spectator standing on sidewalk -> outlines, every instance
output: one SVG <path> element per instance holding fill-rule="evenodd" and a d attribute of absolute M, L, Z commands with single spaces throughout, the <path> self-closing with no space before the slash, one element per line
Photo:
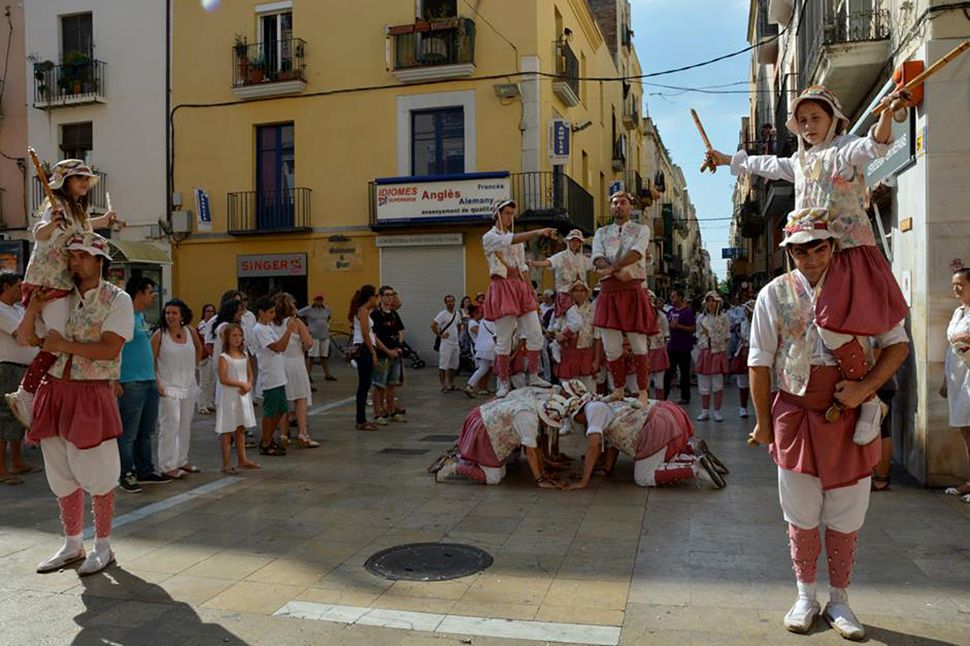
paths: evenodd
<path fill-rule="evenodd" d="M 380 299 L 378 307 L 374 308 L 370 315 L 376 343 L 378 360 L 373 373 L 373 399 L 375 414 L 375 423 L 384 426 L 390 421 L 399 422 L 407 422 L 406 418 L 399 409 L 396 397 L 397 388 L 401 385 L 402 368 L 401 347 L 404 341 L 405 327 L 397 311 L 392 308 L 396 294 L 392 286 L 384 285 L 379 290 Z"/>
<path fill-rule="evenodd" d="M 134 311 L 134 326 L 132 338 L 126 342 L 122 350 L 120 376 L 115 385 L 115 393 L 119 400 L 119 410 L 123 427 L 123 433 L 118 444 L 121 462 L 120 488 L 129 493 L 140 493 L 142 484 L 171 483 L 172 477 L 156 472 L 152 451 L 158 423 L 159 401 L 150 335 L 144 313 L 155 301 L 155 282 L 146 276 L 134 276 L 128 280 L 125 289 L 131 300 Z"/>
<path fill-rule="evenodd" d="M 287 413 L 286 376 L 284 353 L 292 335 L 297 329 L 297 322 L 295 318 L 289 319 L 281 336 L 278 336 L 272 325 L 276 313 L 273 299 L 265 296 L 257 301 L 258 321 L 253 333 L 260 350 L 259 364 L 261 368 L 257 381 L 256 391 L 261 393 L 263 401 L 263 416 L 261 426 L 262 435 L 259 450 L 260 455 L 275 456 L 286 455 L 286 449 L 273 440 L 274 432 L 280 421 Z"/>
<path fill-rule="evenodd" d="M 39 351 L 38 347 L 22 346 L 16 341 L 15 335 L 17 328 L 24 316 L 24 308 L 20 305 L 21 297 L 22 276 L 9 271 L 1 271 L 0 276 L 0 387 L 6 388 L 2 392 L 12 392 L 17 389 L 27 368 Z M 17 421 L 9 407 L 0 405 L 0 482 L 12 485 L 24 483 L 21 475 L 39 470 L 35 467 L 30 467 L 23 461 L 22 448 L 25 430 L 22 424 Z M 11 458 L 11 470 L 6 470 L 6 447 L 9 443 Z"/>
<path fill-rule="evenodd" d="M 203 343 L 203 355 L 201 363 L 197 366 L 197 375 L 199 386 L 198 411 L 201 414 L 213 414 L 215 407 L 215 370 L 212 366 L 218 358 L 213 359 L 210 346 L 206 345 L 206 334 L 210 323 L 215 319 L 217 312 L 214 304 L 208 303 L 203 306 L 202 315 L 196 329 L 199 336 Z"/>
<path fill-rule="evenodd" d="M 664 393 L 669 399 L 675 371 L 679 371 L 679 379 L 681 395 L 678 404 L 683 406 L 690 404 L 691 392 L 690 388 L 691 356 L 694 343 L 694 334 L 696 330 L 696 321 L 694 312 L 685 298 L 684 290 L 676 289 L 671 292 L 671 308 L 668 314 L 668 318 L 670 333 L 670 340 L 667 347 L 670 365 L 664 376 Z"/>
<path fill-rule="evenodd" d="M 374 367 L 377 362 L 376 339 L 371 324 L 370 314 L 377 305 L 378 301 L 377 289 L 368 283 L 356 291 L 351 300 L 347 319 L 353 323 L 353 335 L 352 340 L 358 373 L 358 386 L 356 394 L 356 429 L 366 431 L 378 430 L 378 426 L 367 420 L 366 413 L 367 396 L 371 386 Z"/>
<path fill-rule="evenodd" d="M 455 297 L 450 294 L 444 297 L 445 309 L 438 313 L 431 323 L 431 328 L 437 338 L 435 342 L 435 348 L 439 355 L 439 380 L 442 393 L 458 389 L 453 383 L 459 364 L 460 347 L 459 342 L 461 315 L 455 308 Z"/>
<path fill-rule="evenodd" d="M 298 315 L 305 321 L 313 340 L 313 344 L 307 354 L 307 369 L 312 381 L 312 370 L 315 359 L 319 359 L 324 372 L 326 381 L 337 381 L 330 371 L 329 361 L 330 347 L 330 332 L 331 310 L 325 303 L 324 294 L 319 292 L 314 295 L 312 304 L 299 310 Z"/>

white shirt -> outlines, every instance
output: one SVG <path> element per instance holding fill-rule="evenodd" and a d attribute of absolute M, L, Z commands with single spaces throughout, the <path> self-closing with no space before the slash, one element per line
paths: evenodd
<path fill-rule="evenodd" d="M 478 332 L 475 341 L 475 357 L 481 359 L 490 361 L 494 361 L 495 351 L 495 340 L 496 330 L 493 322 L 482 320 L 478 326 Z"/>
<path fill-rule="evenodd" d="M 630 278 L 636 280 L 644 280 L 646 276 L 646 268 L 648 263 L 651 232 L 648 226 L 630 221 L 626 221 L 623 225 L 613 224 L 597 229 L 593 240 L 591 263 L 600 258 L 606 260 L 610 265 L 617 263 L 624 258 L 629 251 L 635 251 L 640 254 L 640 258 L 630 265 L 626 265 L 623 269 L 630 274 Z"/>
<path fill-rule="evenodd" d="M 10 305 L 0 302 L 0 362 L 8 362 L 29 365 L 40 350 L 36 347 L 19 345 L 13 335 L 20 323 L 24 315 L 24 308 L 19 304 Z"/>
<path fill-rule="evenodd" d="M 130 296 L 122 290 L 113 300 L 108 315 L 101 326 L 102 333 L 111 332 L 123 338 L 126 343 L 134 337 L 134 312 Z M 70 297 L 72 307 L 78 307 L 82 297 L 76 288 Z M 85 292 L 83 299 L 87 300 L 91 296 L 93 291 L 100 288 L 100 285 Z"/>
<path fill-rule="evenodd" d="M 584 413 L 587 421 L 587 428 L 586 435 L 598 434 L 602 435 L 607 427 L 612 423 L 616 416 L 616 412 L 606 403 L 594 401 L 587 404 L 584 409 Z"/>
<path fill-rule="evenodd" d="M 459 345 L 459 330 L 461 318 L 460 314 L 457 309 L 453 313 L 445 309 L 436 315 L 433 320 L 437 325 L 438 333 L 442 334 L 443 332 L 448 334 L 448 338 L 441 338 L 441 344 L 448 344 Z M 450 322 L 454 319 L 454 323 Z"/>
<path fill-rule="evenodd" d="M 784 180 L 798 184 L 804 181 L 797 151 L 789 158 L 765 155 L 748 156 L 746 151 L 740 149 L 732 158 L 730 167 L 732 175 L 738 176 L 742 173 L 752 173 L 773 180 Z M 883 144 L 876 141 L 872 135 L 874 127 L 865 138 L 847 134 L 835 137 L 831 145 L 837 148 L 836 171 L 841 178 L 848 179 L 854 177 L 856 168 L 884 155 L 888 151 L 889 143 Z M 808 150 L 806 156 L 812 153 Z"/>
<path fill-rule="evenodd" d="M 521 444 L 526 447 L 533 448 L 537 448 L 538 428 L 538 417 L 535 412 L 521 411 L 514 416 L 512 420 L 512 426 L 521 439 Z"/>
<path fill-rule="evenodd" d="M 781 324 L 777 299 L 773 289 L 762 289 L 758 295 L 751 325 L 751 339 L 748 360 L 749 367 L 774 367 L 776 353 L 779 347 Z M 811 351 L 810 365 L 838 366 L 836 358 L 823 341 L 812 316 L 806 331 L 806 340 Z M 909 339 L 902 322 L 897 327 L 874 338 L 880 347 L 885 348 L 898 343 L 907 343 Z M 796 268 L 791 274 L 794 279 L 801 281 L 808 291 L 813 291 L 809 282 Z"/>
<path fill-rule="evenodd" d="M 250 354 L 254 354 L 258 349 L 254 335 L 253 330 L 257 322 L 257 318 L 250 310 L 245 309 L 239 324 L 243 327 L 244 343 Z"/>
<path fill-rule="evenodd" d="M 514 233 L 502 233 L 494 227 L 483 236 L 482 243 L 485 254 L 490 274 L 507 278 L 507 267 L 517 268 L 524 277 L 528 274 L 528 268 L 526 264 L 524 244 L 520 243 L 513 244 Z"/>
<path fill-rule="evenodd" d="M 285 371 L 285 365 L 282 353 L 271 350 L 268 346 L 276 342 L 280 339 L 269 325 L 257 323 L 253 330 L 258 346 L 259 386 L 258 390 L 263 391 L 286 385 L 287 381 Z"/>

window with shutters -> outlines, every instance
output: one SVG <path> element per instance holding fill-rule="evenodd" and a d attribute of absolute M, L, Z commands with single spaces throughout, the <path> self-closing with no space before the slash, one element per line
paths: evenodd
<path fill-rule="evenodd" d="M 68 159 L 80 159 L 90 164 L 93 145 L 92 122 L 84 122 L 72 124 L 61 124 L 61 141 L 60 146 L 63 158 Z"/>

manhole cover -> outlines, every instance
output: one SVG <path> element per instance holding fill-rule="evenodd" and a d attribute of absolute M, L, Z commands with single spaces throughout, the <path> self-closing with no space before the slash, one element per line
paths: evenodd
<path fill-rule="evenodd" d="M 478 548 L 468 545 L 441 543 L 415 543 L 388 548 L 371 556 L 364 564 L 367 569 L 378 576 L 393 580 L 438 581 L 455 579 L 477 573 L 489 567 L 493 562 L 493 558 L 486 552 Z"/>

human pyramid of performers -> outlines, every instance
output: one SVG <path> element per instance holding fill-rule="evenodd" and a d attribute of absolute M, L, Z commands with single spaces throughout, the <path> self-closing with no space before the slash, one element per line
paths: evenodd
<path fill-rule="evenodd" d="M 785 250 L 789 270 L 764 287 L 747 309 L 753 313 L 745 331 L 747 379 L 757 419 L 748 444 L 767 445 L 777 465 L 780 501 L 788 529 L 798 597 L 782 622 L 790 632 L 808 633 L 819 614 L 846 639 L 863 640 L 865 629 L 850 608 L 847 594 L 858 537 L 868 509 L 871 475 L 880 457 L 880 425 L 886 409 L 875 393 L 907 359 L 909 339 L 902 324 L 909 309 L 887 262 L 878 249 L 866 210 L 867 194 L 862 167 L 886 154 L 892 139 L 890 106 L 909 94 L 902 88 L 883 99 L 881 116 L 865 137 L 846 134 L 849 123 L 836 96 L 822 86 L 808 87 L 793 103 L 787 128 L 798 137 L 798 150 L 789 158 L 739 152 L 729 156 L 709 147 L 703 168 L 730 166 L 731 172 L 794 182 L 796 198 L 780 246 Z M 638 486 L 661 486 L 696 478 L 722 489 L 728 470 L 695 435 L 690 417 L 676 403 L 648 399 L 650 376 L 667 368 L 660 320 L 644 282 L 648 274 L 650 227 L 631 220 L 633 197 L 622 191 L 611 195 L 612 224 L 596 229 L 590 258 L 582 254 L 583 234 L 574 230 L 566 237 L 567 249 L 546 260 L 526 261 L 525 243 L 538 237 L 556 238 L 554 228 L 514 232 L 517 205 L 509 199 L 496 204 L 493 227 L 482 238 L 491 280 L 485 303 L 485 320 L 494 323 L 496 398 L 473 409 L 465 419 L 456 449 L 432 466 L 438 481 L 462 480 L 497 485 L 523 449 L 538 487 L 570 490 L 588 487 L 598 467 L 609 475 L 620 452 L 634 459 L 634 480 Z M 696 361 L 701 393 L 706 402 L 714 389 L 716 422 L 721 408 L 715 378 L 729 371 L 726 348 L 727 322 L 713 293 L 706 300 L 711 306 L 696 326 L 701 349 Z M 555 273 L 560 386 L 554 387 L 539 376 L 543 335 L 528 272 L 530 267 L 551 267 Z M 589 442 L 579 480 L 568 484 L 556 475 L 563 467 L 557 436 L 572 429 L 584 431 Z M 817 562 L 823 548 L 820 526 L 824 525 L 830 593 L 824 612 L 816 597 Z M 513 389 L 511 370 L 513 349 L 525 341 L 525 382 Z M 605 393 L 595 394 L 601 352 L 609 384 Z M 591 305 L 587 278 L 591 270 L 598 278 L 599 295 Z M 624 396 L 631 362 L 639 395 Z"/>

